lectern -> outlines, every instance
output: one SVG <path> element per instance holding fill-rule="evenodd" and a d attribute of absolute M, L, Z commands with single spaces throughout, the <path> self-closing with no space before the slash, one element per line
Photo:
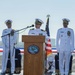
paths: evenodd
<path fill-rule="evenodd" d="M 44 65 L 45 55 L 44 57 L 45 53 L 44 51 L 45 51 L 44 45 L 45 39 L 45 37 L 40 35 L 39 37 L 39 35 L 35 36 L 31 35 L 22 35 L 22 42 L 24 42 L 24 65 L 23 63 L 24 66 L 23 75 L 43 75 L 44 73 Z"/>

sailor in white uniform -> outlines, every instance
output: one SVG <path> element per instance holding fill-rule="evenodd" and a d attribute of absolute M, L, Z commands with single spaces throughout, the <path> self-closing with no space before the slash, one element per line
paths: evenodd
<path fill-rule="evenodd" d="M 58 29 L 57 33 L 56 42 L 56 47 L 59 54 L 59 66 L 60 74 L 62 75 L 66 74 L 64 75 L 68 75 L 69 71 L 69 64 L 71 55 L 71 51 L 72 53 L 74 49 L 74 33 L 73 29 L 69 28 L 68 27 L 69 21 L 71 20 L 64 18 L 63 21 L 63 28 Z M 65 65 L 65 70 L 64 68 Z"/>
<path fill-rule="evenodd" d="M 14 47 L 17 42 L 17 38 L 15 37 L 17 37 L 15 32 L 14 34 L 14 30 L 10 27 L 12 27 L 12 21 L 10 20 L 8 20 L 4 23 L 6 23 L 7 29 L 4 29 L 2 33 L 2 37 L 3 47 L 3 52 L 2 65 L 2 73 L 0 74 L 5 75 L 5 73 L 7 65 L 8 57 L 10 51 L 10 55 L 11 65 L 11 71 L 10 75 L 13 75 L 15 68 L 15 51 Z M 9 35 L 7 35 L 8 33 Z M 10 33 L 11 33 L 12 34 L 10 34 Z"/>
<path fill-rule="evenodd" d="M 40 29 L 40 28 L 43 23 L 44 22 L 40 19 L 36 19 L 35 22 L 35 28 L 29 30 L 29 31 L 28 35 L 42 35 L 46 37 L 48 37 L 46 33 L 47 32 L 42 29 Z"/>

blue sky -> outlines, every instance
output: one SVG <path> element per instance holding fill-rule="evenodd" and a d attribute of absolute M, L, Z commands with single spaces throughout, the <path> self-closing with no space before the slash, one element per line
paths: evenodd
<path fill-rule="evenodd" d="M 0 0 L 0 29 L 1 27 L 0 32 L 0 37 L 2 34 L 2 30 L 6 28 L 6 26 L 4 22 L 8 19 L 11 19 L 13 21 L 12 28 L 19 30 L 20 29 L 24 28 L 33 24 L 34 24 L 35 19 L 38 18 L 42 19 L 44 22 L 44 23 L 41 28 L 41 29 L 45 29 L 46 21 L 47 17 L 46 19 L 47 14 L 50 14 L 51 18 L 50 16 L 50 24 L 49 29 L 50 27 L 50 32 L 51 38 L 56 38 L 56 33 L 58 29 L 62 27 L 62 18 L 66 18 L 70 19 L 69 27 L 70 27 L 75 30 L 75 0 Z M 22 34 L 23 35 L 27 35 L 27 34 L 29 30 L 30 29 L 25 30 L 24 32 L 20 33 L 19 40 L 21 41 Z M 1 41 L 1 37 L 0 39 Z"/>

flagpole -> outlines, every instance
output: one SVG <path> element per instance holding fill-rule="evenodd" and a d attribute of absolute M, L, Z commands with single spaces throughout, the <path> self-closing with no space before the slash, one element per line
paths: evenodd
<path fill-rule="evenodd" d="M 45 59 L 46 63 L 45 74 L 47 73 L 47 68 L 46 70 L 47 66 L 47 52 L 46 50 Z M 47 17 L 46 27 L 47 29 L 48 21 L 48 20 L 50 16 L 49 14 L 45 17 Z M 46 29 L 45 28 L 45 30 L 46 30 Z M 47 34 L 48 36 L 48 33 Z"/>

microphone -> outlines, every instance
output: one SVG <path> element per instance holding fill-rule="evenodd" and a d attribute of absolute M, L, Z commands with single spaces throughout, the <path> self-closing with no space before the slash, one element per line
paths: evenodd
<path fill-rule="evenodd" d="M 34 27 L 33 23 L 30 27 Z"/>
<path fill-rule="evenodd" d="M 27 28 L 34 27 L 33 23 L 31 26 L 27 26 Z"/>

